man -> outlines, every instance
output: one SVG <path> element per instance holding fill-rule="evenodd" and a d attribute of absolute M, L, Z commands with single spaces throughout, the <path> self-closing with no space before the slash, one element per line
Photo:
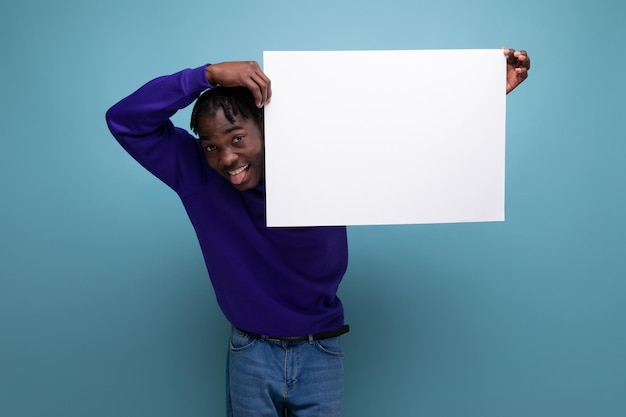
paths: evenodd
<path fill-rule="evenodd" d="M 227 402 L 229 416 L 340 416 L 343 393 L 343 361 L 339 337 L 349 330 L 343 320 L 343 308 L 336 292 L 347 267 L 346 227 L 267 228 L 265 224 L 265 203 L 263 125 L 263 106 L 271 101 L 271 82 L 255 62 L 226 62 L 183 71 L 152 80 L 107 111 L 107 123 L 115 138 L 138 162 L 173 189 L 179 195 L 195 229 L 220 308 L 233 327 L 228 357 Z M 513 90 L 527 77 L 530 61 L 525 52 L 502 49 L 507 58 L 507 93 Z M 197 99 L 191 117 L 191 127 L 199 139 L 172 124 L 170 118 L 175 112 L 188 106 Z"/>

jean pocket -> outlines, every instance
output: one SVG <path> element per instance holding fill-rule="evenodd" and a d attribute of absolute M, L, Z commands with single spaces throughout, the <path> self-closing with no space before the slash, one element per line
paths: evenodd
<path fill-rule="evenodd" d="M 231 333 L 230 344 L 230 348 L 233 352 L 242 351 L 251 348 L 259 340 L 239 331 L 236 330 Z"/>
<path fill-rule="evenodd" d="M 340 341 L 340 337 L 336 337 L 332 338 L 316 340 L 315 339 L 314 343 L 317 348 L 323 352 L 330 355 L 338 357 L 344 357 L 344 354 L 341 345 Z"/>

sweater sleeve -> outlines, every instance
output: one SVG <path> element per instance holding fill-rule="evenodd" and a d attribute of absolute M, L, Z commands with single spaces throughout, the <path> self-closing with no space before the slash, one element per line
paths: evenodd
<path fill-rule="evenodd" d="M 136 91 L 113 106 L 106 112 L 106 121 L 111 132 L 124 149 L 145 168 L 180 194 L 192 192 L 203 181 L 208 168 L 198 141 L 186 130 L 174 126 L 170 119 L 177 111 L 188 106 L 205 90 L 212 87 L 205 78 L 205 66 L 193 69 L 186 69 L 171 75 L 157 78 L 144 85 Z"/>

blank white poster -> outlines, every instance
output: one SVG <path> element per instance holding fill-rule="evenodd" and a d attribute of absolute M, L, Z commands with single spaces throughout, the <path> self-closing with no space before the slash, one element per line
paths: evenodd
<path fill-rule="evenodd" d="M 505 121 L 506 110 L 505 77 L 505 57 L 500 49 L 482 50 L 326 51 L 264 51 L 264 71 L 272 81 L 273 100 L 265 107 L 265 131 L 267 214 L 267 226 L 308 226 L 442 223 L 504 221 Z"/>

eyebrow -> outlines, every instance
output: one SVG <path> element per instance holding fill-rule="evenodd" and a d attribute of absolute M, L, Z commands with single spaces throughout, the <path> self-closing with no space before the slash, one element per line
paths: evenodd
<path fill-rule="evenodd" d="M 232 133 L 230 132 L 237 130 L 242 129 L 244 128 L 238 125 L 234 124 L 233 125 L 224 131 L 224 133 Z"/>
<path fill-rule="evenodd" d="M 225 129 L 223 133 L 226 134 L 230 133 L 236 130 L 243 129 L 243 127 L 236 124 L 232 124 L 231 126 L 226 129 Z M 202 136 L 198 138 L 201 141 L 209 141 L 212 139 L 208 136 Z"/>

